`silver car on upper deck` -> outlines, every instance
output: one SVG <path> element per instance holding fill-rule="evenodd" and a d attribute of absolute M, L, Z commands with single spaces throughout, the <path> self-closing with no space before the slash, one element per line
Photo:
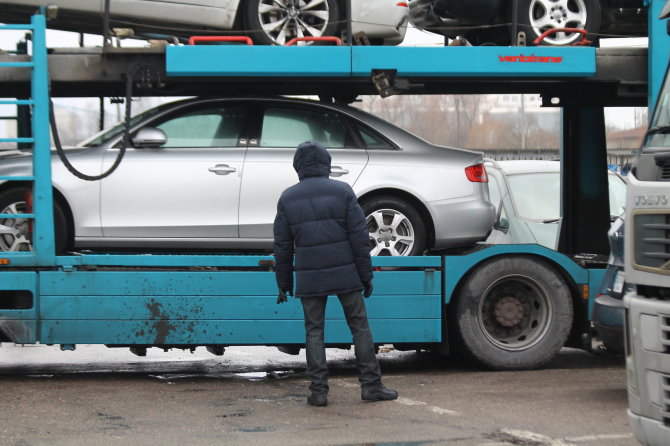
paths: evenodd
<path fill-rule="evenodd" d="M 117 170 L 100 181 L 84 181 L 72 175 L 55 154 L 52 162 L 57 246 L 59 252 L 70 248 L 132 248 L 138 250 L 157 248 L 196 249 L 271 249 L 273 224 L 277 201 L 283 189 L 299 181 L 291 163 L 297 145 L 309 139 L 325 144 L 332 156 L 331 177 L 351 184 L 367 217 L 372 255 L 421 255 L 427 250 L 466 246 L 485 238 L 492 228 L 495 208 L 489 203 L 487 178 L 481 153 L 436 146 L 357 108 L 330 103 L 277 97 L 273 98 L 242 98 L 188 99 L 159 106 L 131 119 L 131 144 Z M 65 152 L 75 167 L 88 175 L 98 175 L 114 163 L 122 143 L 122 125 L 118 125 Z M 0 250 L 30 250 L 28 223 L 19 217 L 0 220 Z M 0 213 L 25 213 L 27 184 L 0 182 Z M 29 175 L 31 156 L 19 154 L 0 158 L 0 175 Z"/>
<path fill-rule="evenodd" d="M 131 28 L 138 34 L 156 35 L 163 34 L 185 37 L 201 34 L 247 34 L 258 44 L 282 45 L 294 37 L 340 36 L 346 28 L 346 9 L 344 0 L 110 0 L 110 27 L 115 28 Z M 58 16 L 49 22 L 49 28 L 98 34 L 102 33 L 102 20 L 105 2 L 101 0 L 1 0 L 0 5 L 0 22 L 14 22 L 27 23 L 37 7 L 48 4 L 59 7 Z M 352 35 L 363 32 L 373 44 L 396 45 L 403 41 L 407 27 L 409 12 L 409 1 L 366 0 L 352 2 Z"/>

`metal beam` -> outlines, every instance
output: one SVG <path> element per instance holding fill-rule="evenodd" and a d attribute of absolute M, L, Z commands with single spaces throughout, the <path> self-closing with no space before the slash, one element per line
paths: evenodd
<path fill-rule="evenodd" d="M 561 105 L 575 104 L 613 106 L 645 106 L 647 98 L 647 52 L 645 48 L 609 49 L 597 49 L 595 75 L 575 78 L 520 76 L 481 73 L 475 77 L 465 75 L 453 76 L 424 76 L 416 73 L 402 76 L 402 88 L 396 94 L 466 94 L 529 93 L 542 94 L 548 106 L 552 97 L 561 97 Z M 52 97 L 112 97 L 125 95 L 125 74 L 137 63 L 153 65 L 161 73 L 166 74 L 165 47 L 151 48 L 90 48 L 54 49 L 50 51 L 49 61 Z M 154 96 L 302 94 L 361 95 L 378 94 L 369 77 L 315 76 L 243 76 L 169 77 L 165 74 L 161 86 L 138 86 L 132 93 L 137 96 Z M 17 67 L 0 70 L 0 97 L 16 97 L 27 96 L 29 92 L 29 70 Z M 23 56 L 0 55 L 0 61 L 22 61 Z"/>

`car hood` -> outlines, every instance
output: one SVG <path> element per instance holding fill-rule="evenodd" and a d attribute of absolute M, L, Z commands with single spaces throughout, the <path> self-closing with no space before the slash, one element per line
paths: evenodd
<path fill-rule="evenodd" d="M 559 225 L 558 226 L 558 221 L 546 223 L 530 221 L 525 220 L 524 222 L 534 238 L 536 243 L 551 249 L 556 249 L 556 245 Z"/>

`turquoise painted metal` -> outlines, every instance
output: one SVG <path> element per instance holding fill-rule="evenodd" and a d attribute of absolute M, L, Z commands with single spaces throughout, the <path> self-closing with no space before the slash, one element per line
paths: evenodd
<path fill-rule="evenodd" d="M 46 20 L 44 15 L 38 13 L 32 17 L 30 25 L 1 25 L 0 30 L 26 30 L 32 32 L 32 60 L 28 62 L 8 62 L 0 63 L 0 67 L 23 67 L 31 69 L 31 100 L 3 100 L 2 104 L 32 105 L 32 138 L 3 138 L 1 142 L 33 143 L 33 177 L 4 177 L 10 181 L 33 181 L 33 213 L 22 214 L 20 218 L 33 219 L 33 239 L 34 253 L 4 253 L 3 258 L 16 259 L 21 263 L 37 266 L 55 265 L 55 250 L 53 224 L 53 209 L 51 175 L 51 162 L 49 128 L 49 108 L 46 36 Z"/>
<path fill-rule="evenodd" d="M 23 318 L 34 317 L 38 334 L 35 340 L 50 344 L 66 344 L 89 343 L 133 345 L 252 345 L 304 343 L 304 327 L 302 307 L 296 298 L 283 305 L 276 304 L 277 289 L 273 271 L 252 271 L 246 270 L 207 271 L 42 271 L 32 274 L 15 287 L 39 291 L 39 309 L 33 309 L 31 313 L 20 313 Z M 394 271 L 377 271 L 374 297 L 366 301 L 371 325 L 377 342 L 437 343 L 442 340 L 442 277 L 440 268 L 401 270 L 404 259 L 396 259 Z M 352 339 L 340 306 L 331 299 L 327 308 L 327 343 L 351 343 Z M 20 319 L 15 311 L 0 314 L 0 325 L 9 321 L 15 325 Z M 221 260 L 234 260 L 234 256 L 221 256 Z M 266 258 L 247 256 L 258 262 Z M 408 264 L 416 263 L 410 258 Z"/>
<path fill-rule="evenodd" d="M 328 77 L 351 78 L 369 77 L 374 69 L 396 69 L 399 76 L 434 77 L 459 77 L 464 76 L 485 77 L 589 77 L 596 74 L 596 55 L 594 47 L 436 47 L 426 48 L 370 46 L 332 47 L 314 46 L 292 47 L 222 45 L 209 46 L 169 46 L 166 50 L 166 71 L 168 76 L 278 77 Z"/>
<path fill-rule="evenodd" d="M 670 46 L 670 37 L 667 31 L 667 19 L 661 20 L 659 17 L 666 2 L 659 0 L 645 0 L 645 4 L 649 7 L 648 13 L 649 33 L 649 43 L 648 72 L 649 81 L 648 94 L 648 117 L 652 117 L 656 102 L 666 71 L 670 55 L 667 50 Z"/>

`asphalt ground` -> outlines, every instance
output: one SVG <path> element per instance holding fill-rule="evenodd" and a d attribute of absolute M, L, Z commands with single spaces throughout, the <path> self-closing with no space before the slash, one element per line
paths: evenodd
<path fill-rule="evenodd" d="M 127 349 L 109 349 L 98 346 L 78 346 L 76 351 L 60 352 L 57 347 L 1 345 L 0 356 L 0 445 L 309 445 L 366 446 L 475 445 L 480 446 L 525 445 L 625 446 L 638 445 L 627 424 L 625 371 L 622 358 L 597 356 L 578 350 L 564 349 L 549 365 L 537 371 L 491 372 L 465 362 L 424 353 L 396 351 L 385 345 L 378 354 L 386 386 L 399 390 L 400 399 L 389 402 L 368 403 L 361 401 L 353 351 L 328 349 L 331 388 L 328 407 L 318 408 L 307 406 L 308 384 L 304 372 L 304 353 L 292 357 L 269 347 L 231 347 L 219 358 L 199 348 L 196 353 L 150 349 L 146 357 L 133 356 Z"/>

